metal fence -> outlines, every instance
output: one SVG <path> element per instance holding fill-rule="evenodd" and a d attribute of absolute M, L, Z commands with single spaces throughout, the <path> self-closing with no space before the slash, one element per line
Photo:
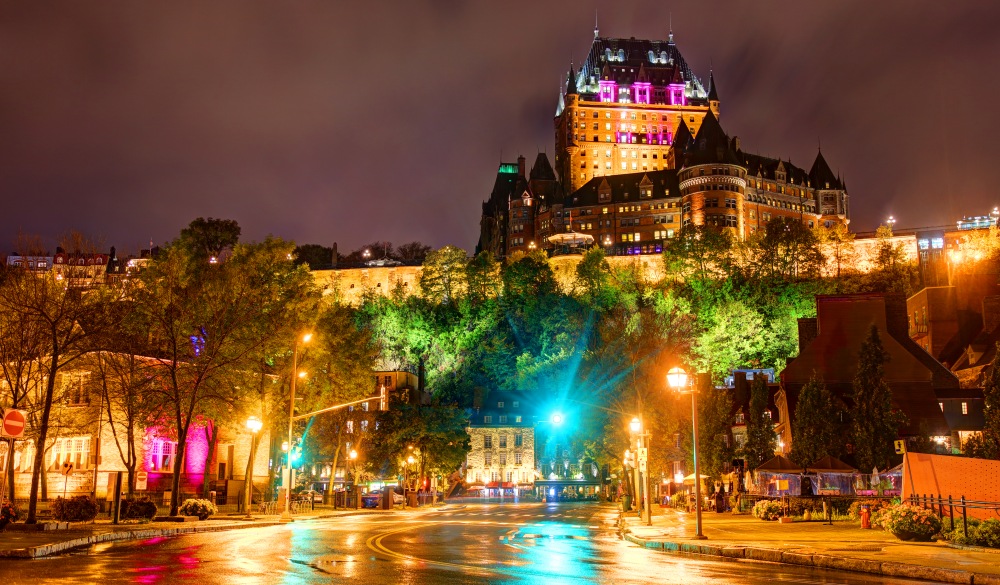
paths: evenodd
<path fill-rule="evenodd" d="M 919 495 L 913 494 L 908 499 L 908 503 L 915 506 L 919 506 L 936 512 L 940 518 L 946 518 L 945 509 L 947 508 L 952 530 L 955 526 L 955 509 L 960 508 L 963 525 L 963 535 L 968 538 L 968 509 L 991 510 L 995 515 L 1000 516 L 1000 502 L 968 500 L 963 496 L 955 500 L 950 494 L 946 497 L 941 495 L 923 494 Z"/>

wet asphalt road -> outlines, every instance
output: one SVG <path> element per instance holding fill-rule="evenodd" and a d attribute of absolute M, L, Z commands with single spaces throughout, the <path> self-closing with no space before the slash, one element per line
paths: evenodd
<path fill-rule="evenodd" d="M 923 582 L 766 564 L 715 560 L 701 557 L 647 551 L 618 538 L 614 529 L 615 509 L 595 504 L 504 504 L 472 504 L 411 514 L 365 515 L 293 523 L 289 525 L 100 545 L 56 558 L 21 561 L 0 561 L 0 584 L 178 583 L 245 584 L 366 583 L 404 585 L 420 583 L 445 584 L 486 583 L 551 584 L 610 583 L 702 584 L 752 584 L 779 583 L 860 585 L 877 583 L 905 585 Z"/>

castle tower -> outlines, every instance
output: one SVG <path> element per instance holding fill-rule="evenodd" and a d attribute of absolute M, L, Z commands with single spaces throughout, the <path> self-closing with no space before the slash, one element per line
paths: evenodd
<path fill-rule="evenodd" d="M 574 192 L 595 177 L 672 168 L 673 156 L 671 146 L 674 134 L 682 122 L 696 134 L 706 113 L 710 111 L 709 94 L 692 72 L 673 42 L 672 38 L 666 41 L 595 37 L 587 57 L 578 71 L 572 71 L 555 118 L 555 168 L 566 193 Z"/>
<path fill-rule="evenodd" d="M 704 118 L 701 127 L 682 152 L 677 152 L 679 169 L 678 173 L 682 210 L 682 225 L 706 226 L 717 229 L 731 229 L 739 240 L 745 237 L 744 212 L 746 181 L 746 170 L 739 159 L 734 142 L 725 134 L 713 113 L 709 112 Z"/>

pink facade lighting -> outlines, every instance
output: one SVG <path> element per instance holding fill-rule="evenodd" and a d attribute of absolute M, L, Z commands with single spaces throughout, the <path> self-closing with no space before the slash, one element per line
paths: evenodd
<path fill-rule="evenodd" d="M 647 82 L 635 82 L 633 85 L 635 103 L 644 104 L 650 104 L 651 83 Z"/>
<path fill-rule="evenodd" d="M 684 84 L 670 84 L 668 87 L 668 91 L 670 95 L 671 105 L 686 105 L 686 99 L 684 93 Z"/>
<path fill-rule="evenodd" d="M 616 82 L 610 81 L 599 81 L 599 94 L 601 102 L 614 102 L 615 100 Z"/>

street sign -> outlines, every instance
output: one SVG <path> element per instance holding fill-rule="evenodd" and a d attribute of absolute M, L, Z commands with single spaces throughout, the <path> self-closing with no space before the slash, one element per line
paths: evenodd
<path fill-rule="evenodd" d="M 23 435 L 25 428 L 26 414 L 24 410 L 10 409 L 4 409 L 3 414 L 2 424 L 0 424 L 0 435 L 9 438 L 17 439 Z"/>
<path fill-rule="evenodd" d="M 643 459 L 639 461 L 639 468 L 640 472 L 645 473 L 647 472 L 647 460 Z"/>
<path fill-rule="evenodd" d="M 638 460 L 640 464 L 644 465 L 648 460 L 648 448 L 644 447 L 640 447 L 638 450 Z"/>
<path fill-rule="evenodd" d="M 63 462 L 61 470 L 62 474 L 66 476 L 70 475 L 73 471 L 74 467 L 71 462 Z"/>
<path fill-rule="evenodd" d="M 894 440 L 895 454 L 906 454 L 906 449 L 905 440 Z"/>
<path fill-rule="evenodd" d="M 143 491 L 147 490 L 148 473 L 144 471 L 136 472 L 135 481 L 135 489 L 138 491 Z"/>

